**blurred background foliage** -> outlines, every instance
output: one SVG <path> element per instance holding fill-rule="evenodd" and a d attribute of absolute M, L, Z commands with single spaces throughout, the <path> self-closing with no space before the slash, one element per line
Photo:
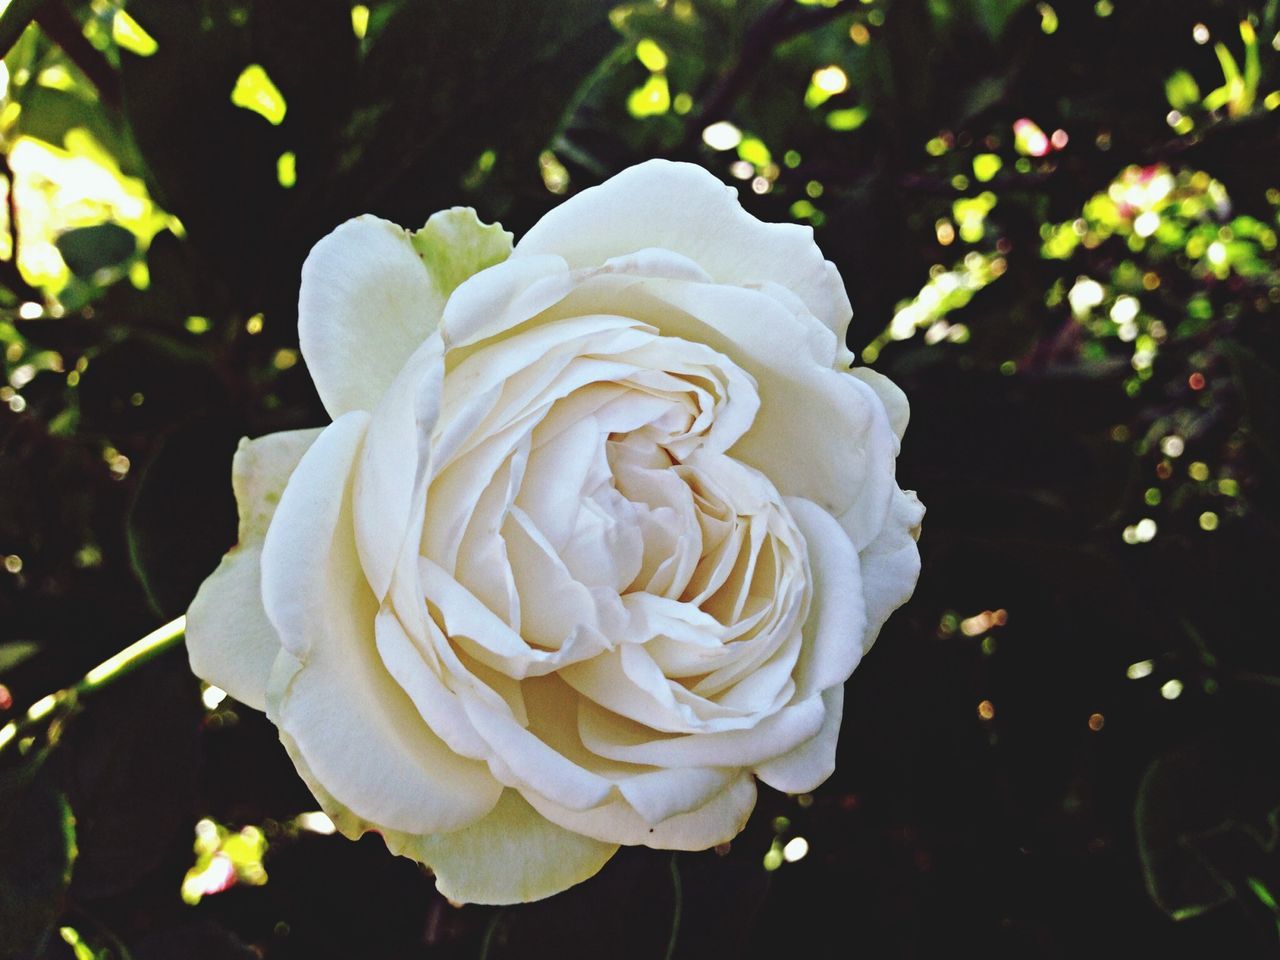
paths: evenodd
<path fill-rule="evenodd" d="M 0 0 L 0 636 L 0 958 L 42 958 L 867 956 L 884 957 L 1272 956 L 1280 945 L 1280 652 L 1275 641 L 1280 510 L 1280 253 L 1280 11 L 1276 0 L 666 0 L 370 0 Z M 848 345 L 907 389 L 914 408 L 899 477 L 928 504 L 920 588 L 851 680 L 836 775 L 811 797 L 765 793 L 746 831 L 727 848 L 694 855 L 625 850 L 597 878 L 549 902 L 507 909 L 449 906 L 417 865 L 391 857 L 374 836 L 352 844 L 331 834 L 264 719 L 191 678 L 181 652 L 158 657 L 116 684 L 71 686 L 91 667 L 183 609 L 235 535 L 228 463 L 238 437 L 324 422 L 296 347 L 299 266 L 311 244 L 346 217 L 369 211 L 414 227 L 435 210 L 463 202 L 519 234 L 563 197 L 653 155 L 696 161 L 734 185 L 758 217 L 809 223 L 846 280 L 856 311 Z"/>

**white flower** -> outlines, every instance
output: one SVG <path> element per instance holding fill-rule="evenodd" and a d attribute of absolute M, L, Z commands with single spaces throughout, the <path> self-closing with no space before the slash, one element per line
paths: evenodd
<path fill-rule="evenodd" d="M 908 412 L 904 395 L 881 375 L 849 367 L 843 337 L 851 310 L 840 279 L 803 226 L 761 223 L 740 209 L 733 191 L 697 166 L 651 161 L 572 198 L 541 220 L 512 251 L 510 235 L 461 208 L 435 215 L 417 234 L 369 216 L 349 221 L 317 244 L 303 269 L 299 321 L 302 352 L 333 423 L 323 429 L 274 434 L 242 443 L 232 474 L 241 514 L 240 542 L 203 586 L 189 613 L 188 644 L 194 672 L 268 715 L 324 810 L 348 837 L 376 828 L 392 849 L 430 866 L 452 900 L 499 903 L 543 898 L 595 874 L 621 844 L 696 851 L 735 837 L 755 805 L 757 779 L 788 793 L 812 790 L 832 773 L 845 681 L 891 612 L 911 594 L 920 564 L 914 540 L 924 509 L 894 482 L 895 459 Z"/>

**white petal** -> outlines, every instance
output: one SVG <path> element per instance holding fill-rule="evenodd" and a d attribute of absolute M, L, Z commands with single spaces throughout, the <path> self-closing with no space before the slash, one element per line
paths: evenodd
<path fill-rule="evenodd" d="M 421 535 L 421 525 L 411 527 L 425 491 L 431 456 L 430 440 L 439 415 L 444 375 L 443 342 L 436 332 L 415 350 L 375 408 L 369 424 L 354 481 L 355 530 L 361 563 L 374 594 L 380 601 L 388 591 L 396 561 L 402 555 L 407 539 L 416 547 Z"/>
<path fill-rule="evenodd" d="M 203 582 L 187 614 L 186 645 L 193 672 L 256 710 L 264 708 L 267 680 L 280 643 L 262 607 L 260 566 L 261 546 L 282 493 L 296 465 L 318 435 L 319 429 L 276 433 L 254 440 L 242 439 L 233 462 L 232 481 L 239 512 L 239 543 L 226 554 L 218 568 Z"/>
<path fill-rule="evenodd" d="M 303 266 L 299 305 L 298 329 L 302 353 L 325 408 L 334 419 L 351 410 L 372 410 L 411 354 L 438 327 L 445 299 L 436 288 L 403 228 L 367 214 L 344 223 L 316 244 Z"/>
<path fill-rule="evenodd" d="M 336 799 L 362 818 L 388 829 L 417 833 L 457 829 L 485 815 L 497 801 L 501 789 L 482 763 L 458 757 L 427 725 L 377 655 L 373 627 L 379 606 L 358 563 L 350 499 L 353 469 L 368 425 L 368 413 L 351 412 L 333 423 L 304 456 L 285 491 L 263 549 L 263 598 L 267 613 L 288 652 L 280 653 L 267 692 L 268 715 L 293 741 L 313 776 Z"/>
<path fill-rule="evenodd" d="M 921 562 L 916 542 L 925 510 L 913 491 L 895 490 L 889 515 L 878 537 L 860 555 L 867 614 L 867 628 L 863 643 L 864 651 L 870 648 L 890 614 L 910 598 L 920 572 Z"/>
<path fill-rule="evenodd" d="M 422 581 L 428 602 L 437 608 L 448 637 L 473 657 L 490 667 L 516 679 L 545 675 L 568 663 L 593 655 L 601 650 L 600 644 L 591 642 L 589 631 L 578 631 L 558 650 L 550 651 L 532 647 L 517 633 L 442 568 L 429 559 L 421 558 Z"/>
<path fill-rule="evenodd" d="M 385 606 L 376 619 L 375 632 L 378 652 L 388 671 L 408 695 L 429 727 L 448 744 L 455 753 L 483 761 L 493 752 L 475 730 L 466 715 L 459 697 L 447 687 L 437 672 L 442 668 L 429 643 L 419 643 L 411 630 L 406 627 L 397 611 Z M 430 632 L 435 625 L 424 617 L 422 624 L 414 624 L 414 631 Z M 432 639 L 439 639 L 438 627 Z"/>
<path fill-rule="evenodd" d="M 450 297 L 441 320 L 441 329 L 449 349 L 462 347 L 520 324 L 560 300 L 572 287 L 570 272 L 563 258 L 556 256 L 511 258 L 462 283 Z"/>
<path fill-rule="evenodd" d="M 803 629 L 803 647 L 796 666 L 797 698 L 803 699 L 844 683 L 861 659 L 866 617 L 858 555 L 848 537 L 834 518 L 809 501 L 788 497 L 786 503 L 807 544 L 813 597 L 813 603 Z"/>
<path fill-rule="evenodd" d="M 743 773 L 732 779 L 726 787 L 701 806 L 651 825 L 623 798 L 584 812 L 568 810 L 535 793 L 523 791 L 526 799 L 542 815 L 568 829 L 604 842 L 647 846 L 652 848 L 695 851 L 709 848 L 730 840 L 742 831 L 755 804 L 757 793 L 754 780 L 749 774 Z"/>
<path fill-rule="evenodd" d="M 281 646 L 262 606 L 260 565 L 261 547 L 235 547 L 225 555 L 217 569 L 203 582 L 187 613 L 186 646 L 193 673 L 251 707 L 260 710 L 265 708 L 267 679 Z"/>
<path fill-rule="evenodd" d="M 334 798 L 316 778 L 292 739 L 282 732 L 281 739 L 303 779 L 341 834 L 354 840 L 370 830 L 380 833 L 390 852 L 416 860 L 434 871 L 439 892 L 455 903 L 509 904 L 547 898 L 593 876 L 611 857 L 618 847 L 565 830 L 542 817 L 514 790 L 505 790 L 492 810 L 471 825 L 449 833 L 418 835 L 390 829 L 362 818 Z"/>
<path fill-rule="evenodd" d="M 660 280 L 636 280 L 629 287 L 618 286 L 614 277 L 597 277 L 568 300 L 598 312 L 627 309 L 630 314 L 659 328 L 662 333 L 704 343 L 732 359 L 756 380 L 761 405 L 753 426 L 729 452 L 736 458 L 759 469 L 783 494 L 808 498 L 839 518 L 856 546 L 862 548 L 876 537 L 887 513 L 897 447 L 883 403 L 867 384 L 833 367 L 837 354 L 836 338 L 810 318 L 795 316 L 775 299 L 760 292 L 729 287 Z"/>
<path fill-rule="evenodd" d="M 528 729 L 520 726 L 512 716 L 489 708 L 476 699 L 463 696 L 462 700 L 468 716 L 478 732 L 492 748 L 494 756 L 489 760 L 496 776 L 506 781 L 508 785 L 535 790 L 572 810 L 583 810 L 598 807 L 613 791 L 613 784 L 605 778 L 581 766 L 561 753 Z"/>
<path fill-rule="evenodd" d="M 687 280 L 695 282 L 716 282 L 714 278 L 700 265 L 687 257 L 667 249 L 652 247 L 608 259 L 597 269 L 602 272 Z"/>
<path fill-rule="evenodd" d="M 595 875 L 618 849 L 616 844 L 595 840 L 553 824 L 533 809 L 515 790 L 506 790 L 491 814 L 460 831 L 415 838 L 398 851 L 430 866 L 435 874 L 437 889 L 454 903 L 511 904 L 541 899 L 556 894 Z"/>
<path fill-rule="evenodd" d="M 657 247 L 691 259 L 720 283 L 749 284 L 774 281 L 798 295 L 812 312 L 842 340 L 852 312 L 842 282 L 834 266 L 823 258 L 808 226 L 760 222 L 741 208 L 736 192 L 702 168 L 692 164 L 652 160 L 626 170 L 597 187 L 580 192 L 548 213 L 518 242 L 512 259 L 541 254 L 558 254 L 573 268 L 596 267 L 607 259 Z"/>
<path fill-rule="evenodd" d="M 788 753 L 758 765 L 754 771 L 762 781 L 781 791 L 794 794 L 814 790 L 829 777 L 835 768 L 835 754 L 842 716 L 844 695 L 843 685 L 838 685 L 824 691 L 822 698 L 826 713 L 822 725 L 817 734 Z"/>
<path fill-rule="evenodd" d="M 677 815 L 696 810 L 710 801 L 740 776 L 740 772 L 731 768 L 702 767 L 698 768 L 661 768 L 632 776 L 619 781 L 619 788 L 623 796 L 636 812 L 652 827 Z"/>
<path fill-rule="evenodd" d="M 588 589 L 573 579 L 563 562 L 523 510 L 513 506 L 503 527 L 514 578 L 519 593 L 523 635 L 529 640 L 542 646 L 557 649 L 574 634 L 576 627 L 596 625 L 595 603 Z"/>
<path fill-rule="evenodd" d="M 909 423 L 910 413 L 909 403 L 904 392 L 886 376 L 866 366 L 849 369 L 848 373 L 862 381 L 872 388 L 885 407 L 891 427 L 900 441 L 903 437 Z"/>
<path fill-rule="evenodd" d="M 753 766 L 788 752 L 817 733 L 824 719 L 824 709 L 819 696 L 787 706 L 748 729 L 729 730 L 722 732 L 664 736 L 584 700 L 580 708 L 579 731 L 586 747 L 598 755 L 622 762 L 671 767 L 722 766 L 730 767 Z"/>

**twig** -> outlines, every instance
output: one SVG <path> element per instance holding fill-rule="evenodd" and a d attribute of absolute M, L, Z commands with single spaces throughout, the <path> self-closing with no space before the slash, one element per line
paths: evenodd
<path fill-rule="evenodd" d="M 74 710 L 83 697 L 123 677 L 181 642 L 185 635 L 186 617 L 181 616 L 158 628 L 88 671 L 82 679 L 72 686 L 43 697 L 30 706 L 21 719 L 12 721 L 0 728 L 0 754 L 13 742 L 20 742 L 28 733 L 48 717 L 65 715 Z"/>
<path fill-rule="evenodd" d="M 715 81 L 701 101 L 701 107 L 687 128 L 685 146 L 692 144 L 707 125 L 723 118 L 748 82 L 758 74 L 760 67 L 777 45 L 792 37 L 822 25 L 853 6 L 846 0 L 831 7 L 805 8 L 798 6 L 794 0 L 774 0 L 747 30 L 736 62 Z"/>
<path fill-rule="evenodd" d="M 1144 157 L 1149 162 L 1160 160 L 1171 161 L 1210 145 L 1218 145 L 1224 140 L 1253 133 L 1257 130 L 1268 131 L 1273 138 L 1280 137 L 1280 114 L 1274 111 L 1255 111 L 1240 117 L 1218 120 L 1201 130 L 1163 142 L 1144 151 Z"/>

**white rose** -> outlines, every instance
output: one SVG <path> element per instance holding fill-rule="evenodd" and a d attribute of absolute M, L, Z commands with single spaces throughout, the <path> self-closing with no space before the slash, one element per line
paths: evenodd
<path fill-rule="evenodd" d="M 510 235 L 459 207 L 434 216 L 417 234 L 367 215 L 347 222 L 317 244 L 303 269 L 299 313 L 301 349 L 332 424 L 243 442 L 232 471 L 241 517 L 240 541 L 202 587 L 189 612 L 188 643 L 193 671 L 272 718 L 301 775 L 345 835 L 377 829 L 391 849 L 430 866 L 443 893 L 457 901 L 504 903 L 547 897 L 595 874 L 621 844 L 696 851 L 730 840 L 743 828 L 756 800 L 756 778 L 787 793 L 813 790 L 832 773 L 845 682 L 889 614 L 911 594 L 920 566 L 915 540 L 924 508 L 894 483 L 895 459 L 909 410 L 901 392 L 881 375 L 849 367 L 843 340 L 851 309 L 836 269 L 822 258 L 807 227 L 759 222 L 739 208 L 734 191 L 697 166 L 652 160 L 572 198 L 541 220 L 512 251 Z"/>

